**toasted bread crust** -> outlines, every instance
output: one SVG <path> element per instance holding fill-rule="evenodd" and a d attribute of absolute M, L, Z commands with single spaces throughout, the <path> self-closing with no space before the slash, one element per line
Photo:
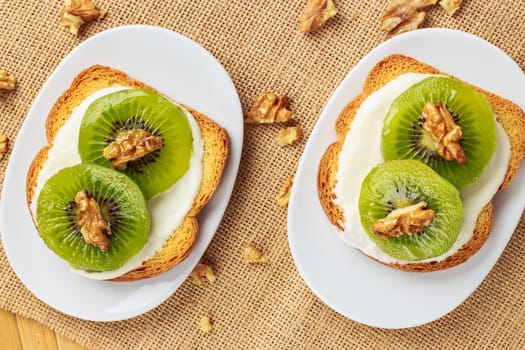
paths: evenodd
<path fill-rule="evenodd" d="M 366 97 L 400 75 L 411 72 L 415 73 L 449 75 L 433 67 L 406 56 L 400 55 L 393 55 L 385 58 L 376 64 L 369 73 L 365 81 L 362 93 L 351 100 L 339 115 L 335 125 L 337 141 L 329 146 L 325 152 L 320 162 L 317 183 L 320 203 L 330 222 L 343 231 L 345 220 L 343 210 L 333 201 L 336 197 L 334 190 L 336 183 L 335 177 L 338 169 L 338 156 L 350 127 L 359 107 Z M 500 186 L 499 190 L 506 188 L 516 176 L 525 152 L 525 139 L 521 136 L 525 131 L 525 114 L 520 108 L 511 102 L 494 94 L 474 86 L 479 91 L 486 95 L 499 121 L 507 133 L 511 146 L 511 156 L 504 180 Z M 493 208 L 492 203 L 488 203 L 478 217 L 473 235 L 456 253 L 443 260 L 423 263 L 413 262 L 405 264 L 395 264 L 381 263 L 401 270 L 413 272 L 427 272 L 445 269 L 458 265 L 464 262 L 479 250 L 489 236 L 493 220 Z"/>
<path fill-rule="evenodd" d="M 192 207 L 185 217 L 182 224 L 172 232 L 162 248 L 151 258 L 143 262 L 141 266 L 112 280 L 117 281 L 129 281 L 147 278 L 156 276 L 170 269 L 182 261 L 190 253 L 197 238 L 199 226 L 196 216 L 211 198 L 219 184 L 225 167 L 229 151 L 229 140 L 227 132 L 215 122 L 203 114 L 187 106 L 182 106 L 190 112 L 199 125 L 203 142 L 202 179 L 201 185 Z M 146 89 L 157 92 L 157 90 L 137 80 L 131 78 L 123 72 L 109 67 L 95 65 L 84 70 L 74 79 L 70 87 L 58 98 L 48 115 L 46 122 L 46 135 L 49 143 L 35 157 L 28 172 L 26 182 L 26 199 L 29 207 L 31 205 L 39 172 L 47 159 L 49 150 L 58 131 L 71 115 L 73 109 L 77 106 L 91 94 L 101 89 L 116 85 L 137 88 Z"/>

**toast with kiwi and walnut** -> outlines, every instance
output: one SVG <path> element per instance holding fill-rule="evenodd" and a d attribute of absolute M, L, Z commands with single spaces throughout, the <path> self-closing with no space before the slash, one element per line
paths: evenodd
<path fill-rule="evenodd" d="M 319 165 L 317 182 L 318 194 L 322 207 L 330 222 L 340 230 L 344 230 L 345 219 L 343 211 L 334 201 L 336 197 L 334 191 L 338 166 L 338 157 L 344 143 L 346 135 L 351 128 L 353 119 L 361 104 L 367 97 L 390 81 L 405 73 L 433 74 L 454 77 L 433 67 L 409 57 L 401 55 L 393 55 L 385 58 L 376 64 L 369 73 L 365 81 L 362 93 L 358 95 L 348 103 L 338 117 L 335 126 L 337 141 L 331 144 L 324 153 Z M 510 159 L 504 179 L 498 190 L 506 188 L 516 176 L 525 152 L 525 140 L 522 136 L 525 131 L 525 114 L 517 105 L 492 93 L 474 86 L 474 88 L 486 96 L 493 110 L 497 120 L 503 127 L 510 141 Z M 429 272 L 449 268 L 464 262 L 479 250 L 489 236 L 493 219 L 493 206 L 490 201 L 483 209 L 477 219 L 476 225 L 471 239 L 460 248 L 456 253 L 441 261 L 423 262 L 411 262 L 406 264 L 388 263 L 380 262 L 395 268 L 406 271 Z"/>
<path fill-rule="evenodd" d="M 197 237 L 199 228 L 196 216 L 211 198 L 219 184 L 226 162 L 229 150 L 229 140 L 227 132 L 215 122 L 203 114 L 187 106 L 183 106 L 196 120 L 200 128 L 203 144 L 202 179 L 199 190 L 193 202 L 192 208 L 186 215 L 181 225 L 173 231 L 160 250 L 151 258 L 143 262 L 141 266 L 114 279 L 118 281 L 131 281 L 156 276 L 170 269 L 182 261 L 191 251 Z M 26 187 L 26 199 L 29 207 L 34 198 L 36 184 L 39 172 L 47 159 L 49 150 L 58 131 L 70 117 L 73 109 L 89 96 L 98 90 L 116 85 L 132 88 L 146 89 L 158 93 L 155 89 L 137 80 L 131 78 L 125 73 L 109 67 L 95 65 L 84 70 L 74 79 L 70 87 L 57 99 L 48 115 L 45 126 L 48 145 L 41 149 L 33 161 L 27 174 Z"/>

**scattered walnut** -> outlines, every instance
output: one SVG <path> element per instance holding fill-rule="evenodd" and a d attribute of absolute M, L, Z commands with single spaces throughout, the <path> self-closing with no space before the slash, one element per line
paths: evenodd
<path fill-rule="evenodd" d="M 152 135 L 147 131 L 140 129 L 133 129 L 121 133 L 120 135 L 103 150 L 103 155 L 106 159 L 111 160 L 111 166 L 115 169 L 125 169 L 127 162 L 138 159 L 162 147 L 163 141 L 161 137 Z"/>
<path fill-rule="evenodd" d="M 191 273 L 190 276 L 193 283 L 197 285 L 203 285 L 205 280 L 210 281 L 208 282 L 213 283 L 216 279 L 216 277 L 213 270 L 211 266 L 202 263 L 198 263 Z"/>
<path fill-rule="evenodd" d="M 75 196 L 74 200 L 78 209 L 78 214 L 77 224 L 81 227 L 80 230 L 86 243 L 97 247 L 103 251 L 107 250 L 109 246 L 109 241 L 108 237 L 111 233 L 109 225 L 105 220 L 102 214 L 99 206 L 97 202 L 94 198 L 90 198 L 85 191 L 79 191 Z"/>
<path fill-rule="evenodd" d="M 9 75 L 6 70 L 0 69 L 0 89 L 9 90 L 11 90 L 15 89 L 16 81 L 16 77 L 12 75 Z"/>
<path fill-rule="evenodd" d="M 291 120 L 291 111 L 288 109 L 289 103 L 287 96 L 278 97 L 274 92 L 266 92 L 256 98 L 251 110 L 246 115 L 244 120 L 248 123 L 262 123 L 285 122 Z"/>
<path fill-rule="evenodd" d="M 444 104 L 440 102 L 436 105 L 431 102 L 427 102 L 424 107 L 422 112 L 422 116 L 424 120 L 423 125 L 423 129 L 429 133 L 436 147 L 438 153 L 443 159 L 451 161 L 455 160 L 460 164 L 464 164 L 466 161 L 466 156 L 461 146 L 460 141 L 462 137 L 462 132 L 460 126 L 456 125 L 450 113 Z"/>
<path fill-rule="evenodd" d="M 357 12 L 353 12 L 351 16 L 352 19 L 356 19 L 360 17 L 361 15 L 361 13 L 356 11 Z"/>
<path fill-rule="evenodd" d="M 293 126 L 295 127 L 289 127 L 279 131 L 277 135 L 277 140 L 278 144 L 282 146 L 291 144 L 298 140 L 302 137 L 302 131 L 299 127 Z"/>
<path fill-rule="evenodd" d="M 207 333 L 211 331 L 213 327 L 210 319 L 208 316 L 202 316 L 200 320 L 200 327 L 203 332 Z"/>
<path fill-rule="evenodd" d="M 264 255 L 263 256 L 262 252 L 252 245 L 249 245 L 244 248 L 243 253 L 243 260 L 247 263 L 266 263 L 268 262 L 268 258 Z"/>
<path fill-rule="evenodd" d="M 428 206 L 426 202 L 419 202 L 419 203 L 402 208 L 395 209 L 384 218 L 374 222 L 371 227 L 372 232 L 383 237 L 397 237 L 406 234 L 412 234 L 423 231 L 426 227 L 430 225 L 435 217 L 435 212 L 431 209 L 424 209 Z"/>
<path fill-rule="evenodd" d="M 97 9 L 95 4 L 90 0 L 65 0 L 65 6 L 61 12 L 61 24 L 69 29 L 72 34 L 77 35 L 79 29 L 82 24 L 90 22 L 100 18 L 100 19 L 104 17 L 107 11 Z"/>
<path fill-rule="evenodd" d="M 292 187 L 293 183 L 293 177 L 289 177 L 284 183 L 281 188 L 277 196 L 276 201 L 277 199 L 277 204 L 282 207 L 286 207 L 288 204 Z"/>
<path fill-rule="evenodd" d="M 336 8 L 332 0 L 308 0 L 299 18 L 299 26 L 300 32 L 311 32 L 320 30 L 330 18 L 334 17 L 337 13 Z"/>
<path fill-rule="evenodd" d="M 385 11 L 382 15 L 381 20 L 381 29 L 395 35 L 412 30 L 417 29 L 424 20 L 427 13 L 421 10 L 428 6 L 436 4 L 438 0 L 390 0 Z"/>
<path fill-rule="evenodd" d="M 463 0 L 441 0 L 439 3 L 439 4 L 442 8 L 446 10 L 447 13 L 451 16 L 455 14 L 455 13 L 460 7 Z"/>
<path fill-rule="evenodd" d="M 7 135 L 5 134 L 0 134 L 0 160 L 2 160 L 7 152 L 8 140 Z"/>

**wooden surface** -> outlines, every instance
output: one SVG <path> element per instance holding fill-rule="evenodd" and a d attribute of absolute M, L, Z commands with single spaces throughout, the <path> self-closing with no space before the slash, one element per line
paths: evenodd
<path fill-rule="evenodd" d="M 79 350 L 84 348 L 69 339 L 57 334 L 50 329 L 33 320 L 22 317 L 0 309 L 0 350 Z"/>

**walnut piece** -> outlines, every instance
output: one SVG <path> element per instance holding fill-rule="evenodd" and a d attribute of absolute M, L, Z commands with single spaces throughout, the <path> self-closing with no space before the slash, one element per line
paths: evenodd
<path fill-rule="evenodd" d="M 72 34 L 77 35 L 80 27 L 82 24 L 94 21 L 94 20 L 103 18 L 107 12 L 106 11 L 97 9 L 95 4 L 90 0 L 65 0 L 65 6 L 61 12 L 61 24 L 69 29 Z"/>
<path fill-rule="evenodd" d="M 277 135 L 277 143 L 282 146 L 291 144 L 299 140 L 302 136 L 302 132 L 301 128 L 294 126 L 293 127 L 289 127 L 279 131 Z"/>
<path fill-rule="evenodd" d="M 133 129 L 120 133 L 114 141 L 104 148 L 103 155 L 106 159 L 111 160 L 111 166 L 115 169 L 125 169 L 127 162 L 138 159 L 152 152 L 161 148 L 163 144 L 162 138 L 158 136 L 153 136 L 149 132 L 142 129 Z"/>
<path fill-rule="evenodd" d="M 451 16 L 455 14 L 455 13 L 460 7 L 463 0 L 440 0 L 439 5 Z"/>
<path fill-rule="evenodd" d="M 7 135 L 5 134 L 0 134 L 0 160 L 2 160 L 7 152 L 8 140 Z"/>
<path fill-rule="evenodd" d="M 423 108 L 422 115 L 424 121 L 422 126 L 430 135 L 439 155 L 444 159 L 450 161 L 454 160 L 463 165 L 466 161 L 466 156 L 461 146 L 460 141 L 462 137 L 462 132 L 460 126 L 456 125 L 451 114 L 443 103 L 439 102 L 437 105 L 432 102 L 427 102 Z"/>
<path fill-rule="evenodd" d="M 268 259 L 262 252 L 252 245 L 249 245 L 244 248 L 243 253 L 243 260 L 247 263 L 267 263 Z"/>
<path fill-rule="evenodd" d="M 205 280 L 206 280 L 211 283 L 213 283 L 216 279 L 216 277 L 212 268 L 212 267 L 206 264 L 202 263 L 198 263 L 191 273 L 190 276 L 193 283 L 197 285 L 203 285 Z"/>
<path fill-rule="evenodd" d="M 208 316 L 202 316 L 199 323 L 200 323 L 200 327 L 203 332 L 207 333 L 211 331 L 213 327 L 210 319 Z"/>
<path fill-rule="evenodd" d="M 421 10 L 428 6 L 436 4 L 438 0 L 390 0 L 381 18 L 381 29 L 384 31 L 388 31 L 390 34 L 395 35 L 412 30 L 417 29 L 424 20 L 426 16 L 426 12 L 422 11 Z"/>
<path fill-rule="evenodd" d="M 277 199 L 277 204 L 282 207 L 286 207 L 288 204 L 292 187 L 293 183 L 293 177 L 289 177 L 284 183 L 281 188 L 277 196 L 276 201 Z"/>
<path fill-rule="evenodd" d="M 97 202 L 94 198 L 90 198 L 85 191 L 79 191 L 75 196 L 74 200 L 78 209 L 78 215 L 77 224 L 81 227 L 80 231 L 86 243 L 97 247 L 103 251 L 107 250 L 109 246 L 109 240 L 108 236 L 111 232 L 109 225 L 105 220 L 102 214 L 99 206 Z"/>
<path fill-rule="evenodd" d="M 9 90 L 11 90 L 15 89 L 16 81 L 16 77 L 12 75 L 9 75 L 6 70 L 0 69 L 0 89 Z"/>
<path fill-rule="evenodd" d="M 264 123 L 285 122 L 291 120 L 291 111 L 288 109 L 289 105 L 289 101 L 286 95 L 280 97 L 272 92 L 266 92 L 257 97 L 250 111 L 246 115 L 244 120 L 248 123 Z"/>
<path fill-rule="evenodd" d="M 334 17 L 337 13 L 337 10 L 332 0 L 308 0 L 299 18 L 299 28 L 300 32 L 311 32 L 320 30 L 330 18 Z"/>
<path fill-rule="evenodd" d="M 384 218 L 376 221 L 371 226 L 371 230 L 376 234 L 383 237 L 397 237 L 406 234 L 412 234 L 423 231 L 426 227 L 430 225 L 435 217 L 435 212 L 431 209 L 424 209 L 428 206 L 426 202 L 419 202 L 419 203 L 402 208 L 395 209 Z"/>

